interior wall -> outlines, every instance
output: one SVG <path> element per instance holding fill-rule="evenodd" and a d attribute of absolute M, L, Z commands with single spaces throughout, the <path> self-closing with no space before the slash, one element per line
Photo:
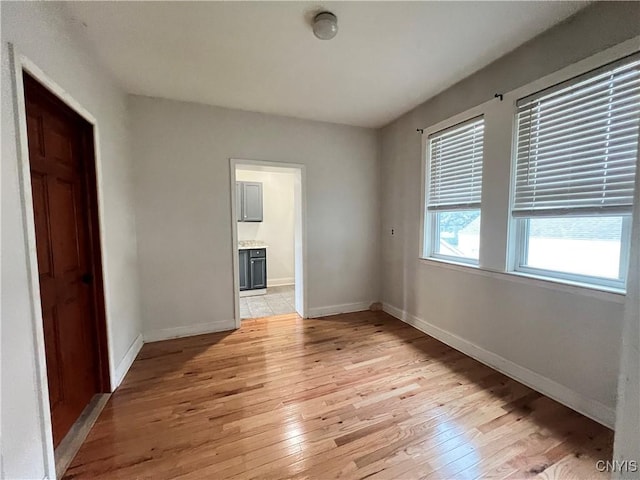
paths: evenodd
<path fill-rule="evenodd" d="M 630 256 L 628 283 L 623 332 L 618 393 L 619 394 L 614 445 L 614 460 L 621 462 L 619 466 L 626 465 L 622 462 L 635 462 L 635 469 L 628 463 L 626 468 L 619 468 L 611 477 L 617 479 L 640 479 L 640 241 L 635 241 Z M 640 175 L 636 174 L 632 238 L 640 239 Z M 640 172 L 640 145 L 638 145 L 639 154 L 636 171 Z"/>
<path fill-rule="evenodd" d="M 640 34 L 640 3 L 603 2 L 591 5 L 570 20 L 555 27 L 401 117 L 381 131 L 382 230 L 382 298 L 389 311 L 415 320 L 477 355 L 492 359 L 506 368 L 541 382 L 548 391 L 560 392 L 565 401 L 611 426 L 614 422 L 624 299 L 611 295 L 591 295 L 579 289 L 565 289 L 552 283 L 523 281 L 510 275 L 488 274 L 470 269 L 445 267 L 419 260 L 422 156 L 421 137 L 415 129 L 428 127 L 492 99 L 495 93 L 510 91 L 600 51 Z M 485 174 L 497 178 L 510 170 L 509 154 L 487 160 Z"/>
<path fill-rule="evenodd" d="M 289 285 L 294 284 L 294 188 L 295 176 L 290 173 L 285 173 L 249 170 L 238 168 L 236 172 L 236 181 L 262 182 L 263 186 L 263 222 L 238 222 L 238 240 L 258 240 L 267 244 L 267 276 L 268 286 Z"/>
<path fill-rule="evenodd" d="M 29 275 L 25 242 L 25 220 L 21 203 L 15 106 L 13 100 L 12 77 L 8 52 L 8 42 L 13 43 L 17 51 L 30 59 L 97 119 L 100 136 L 99 153 L 100 198 L 102 207 L 104 269 L 106 278 L 105 293 L 112 364 L 116 370 L 141 330 L 138 294 L 135 223 L 132 202 L 132 174 L 127 129 L 128 125 L 126 99 L 73 34 L 75 28 L 67 22 L 61 13 L 59 3 L 2 2 L 1 11 L 2 66 L 1 77 L 2 117 L 1 265 L 2 281 L 1 303 L 2 309 L 2 397 L 1 414 L 3 478 L 45 478 L 48 459 L 46 413 L 40 410 L 34 322 L 29 293 Z"/>
<path fill-rule="evenodd" d="M 373 130 L 132 95 L 130 101 L 133 147 L 136 169 L 136 205 L 139 245 L 142 302 L 145 338 L 161 339 L 173 336 L 234 328 L 234 305 L 232 260 L 238 249 L 232 242 L 231 222 L 230 159 L 264 160 L 306 164 L 307 296 L 309 315 L 365 309 L 379 297 L 379 237 L 377 132 Z"/>

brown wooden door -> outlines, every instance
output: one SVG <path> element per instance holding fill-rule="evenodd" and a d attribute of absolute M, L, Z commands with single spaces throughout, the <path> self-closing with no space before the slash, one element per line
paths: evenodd
<path fill-rule="evenodd" d="M 90 222 L 88 217 L 86 170 L 83 155 L 83 136 L 84 120 L 29 77 L 25 76 L 25 91 L 29 153 L 38 265 L 50 403 L 52 417 L 54 446 L 58 445 L 95 393 L 99 391 L 95 334 L 95 318 L 92 304 L 93 278 L 90 238 Z"/>

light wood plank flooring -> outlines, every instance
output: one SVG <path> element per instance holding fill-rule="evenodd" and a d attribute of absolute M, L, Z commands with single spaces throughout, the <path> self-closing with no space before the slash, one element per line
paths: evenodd
<path fill-rule="evenodd" d="M 66 478 L 150 479 L 349 478 L 391 479 L 558 478 L 598 478 L 594 461 L 611 457 L 612 432 L 590 420 L 475 361 L 382 312 L 363 312 L 307 321 L 291 315 L 244 321 L 239 331 L 146 344 L 120 387 L 113 395 L 66 473 Z"/>

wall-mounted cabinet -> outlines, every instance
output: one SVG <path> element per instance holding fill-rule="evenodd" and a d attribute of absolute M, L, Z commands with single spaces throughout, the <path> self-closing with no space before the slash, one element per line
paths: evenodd
<path fill-rule="evenodd" d="M 236 182 L 236 200 L 237 222 L 263 222 L 263 192 L 262 183 L 258 182 Z"/>

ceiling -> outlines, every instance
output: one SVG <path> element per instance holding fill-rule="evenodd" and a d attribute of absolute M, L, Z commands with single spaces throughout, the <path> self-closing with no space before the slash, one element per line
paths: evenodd
<path fill-rule="evenodd" d="M 80 29 L 97 56 L 124 89 L 131 93 L 366 127 L 380 127 L 501 56 L 584 7 L 587 2 L 560 1 L 522 2 L 263 2 L 67 2 L 63 7 Z M 325 8 L 338 15 L 339 33 L 332 41 L 320 41 L 312 34 L 310 23 L 313 14 Z"/>

